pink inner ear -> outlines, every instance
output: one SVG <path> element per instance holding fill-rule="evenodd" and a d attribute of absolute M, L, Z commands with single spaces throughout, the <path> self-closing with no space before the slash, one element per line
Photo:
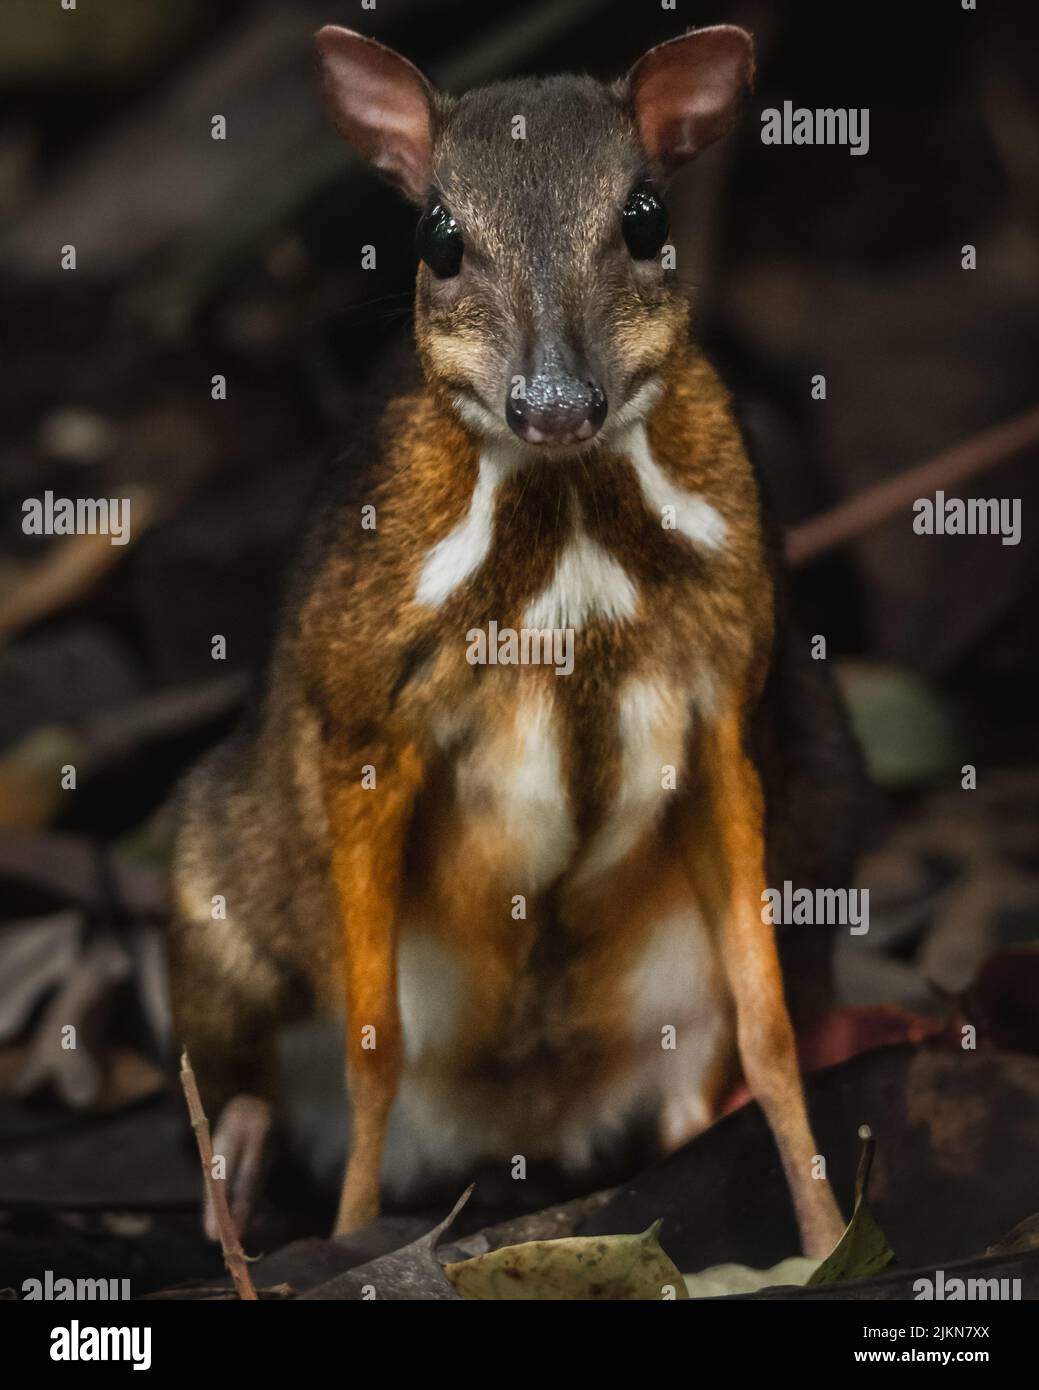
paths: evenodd
<path fill-rule="evenodd" d="M 322 64 L 325 103 L 329 118 L 339 135 L 360 155 L 416 201 L 424 201 L 432 180 L 432 141 L 431 122 L 432 88 L 412 64 L 381 44 L 338 26 L 325 26 L 315 37 Z"/>
<path fill-rule="evenodd" d="M 629 77 L 629 93 L 644 147 L 651 158 L 670 170 L 691 159 L 733 127 L 754 80 L 753 46 L 749 34 L 734 26 L 716 26 L 671 40 L 649 51 L 633 68 Z"/>

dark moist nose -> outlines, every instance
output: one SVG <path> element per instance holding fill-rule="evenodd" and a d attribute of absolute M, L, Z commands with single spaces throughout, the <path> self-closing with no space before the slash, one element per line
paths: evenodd
<path fill-rule="evenodd" d="M 595 383 L 555 373 L 543 373 L 529 378 L 523 398 L 508 397 L 505 416 L 511 429 L 524 442 L 536 445 L 561 445 L 585 442 L 597 433 L 606 417 L 607 403 L 605 393 Z"/>

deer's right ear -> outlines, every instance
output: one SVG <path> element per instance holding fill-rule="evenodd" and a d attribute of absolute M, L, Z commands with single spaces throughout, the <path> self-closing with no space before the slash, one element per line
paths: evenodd
<path fill-rule="evenodd" d="M 338 26 L 324 26 L 315 37 L 320 58 L 326 113 L 335 130 L 356 152 L 418 204 L 425 201 L 432 182 L 432 122 L 436 94 L 432 86 L 412 64 L 388 48 L 368 38 Z"/>
<path fill-rule="evenodd" d="M 721 25 L 693 31 L 660 44 L 644 55 L 628 74 L 627 90 L 644 148 L 652 160 L 669 172 L 691 159 L 733 127 L 752 88 L 754 73 L 753 44 L 749 33 L 735 26 Z"/>

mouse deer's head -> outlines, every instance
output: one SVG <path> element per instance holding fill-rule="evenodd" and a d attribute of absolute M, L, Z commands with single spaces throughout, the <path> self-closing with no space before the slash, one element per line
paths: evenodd
<path fill-rule="evenodd" d="M 733 127 L 753 79 L 753 50 L 747 32 L 727 25 L 692 32 L 649 50 L 620 82 L 607 86 L 588 77 L 512 80 L 451 98 L 435 90 L 413 65 L 381 44 L 331 25 L 317 34 L 328 113 L 339 135 L 419 206 L 416 336 L 430 387 L 478 434 L 518 439 L 535 449 L 579 449 L 606 427 L 634 420 L 646 407 L 654 380 L 686 335 L 687 305 L 663 254 L 668 232 L 666 184 L 671 173 Z"/>

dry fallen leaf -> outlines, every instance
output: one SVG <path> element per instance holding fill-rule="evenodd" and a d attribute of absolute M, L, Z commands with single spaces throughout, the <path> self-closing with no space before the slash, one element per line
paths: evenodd
<path fill-rule="evenodd" d="M 1017 1254 L 1039 1249 L 1039 1214 L 1035 1214 L 1020 1222 L 1003 1237 L 986 1248 L 984 1256 L 1003 1256 Z"/>
<path fill-rule="evenodd" d="M 684 1278 L 658 1243 L 659 1221 L 638 1235 L 573 1237 L 507 1246 L 474 1258 L 444 1266 L 445 1276 L 464 1298 L 484 1300 L 637 1300 L 686 1299 Z"/>
<path fill-rule="evenodd" d="M 823 1261 L 801 1256 L 793 1256 L 781 1261 L 769 1269 L 757 1269 L 738 1264 L 718 1264 L 697 1273 L 683 1275 L 689 1298 L 709 1298 L 754 1292 L 776 1286 L 804 1286 Z"/>

